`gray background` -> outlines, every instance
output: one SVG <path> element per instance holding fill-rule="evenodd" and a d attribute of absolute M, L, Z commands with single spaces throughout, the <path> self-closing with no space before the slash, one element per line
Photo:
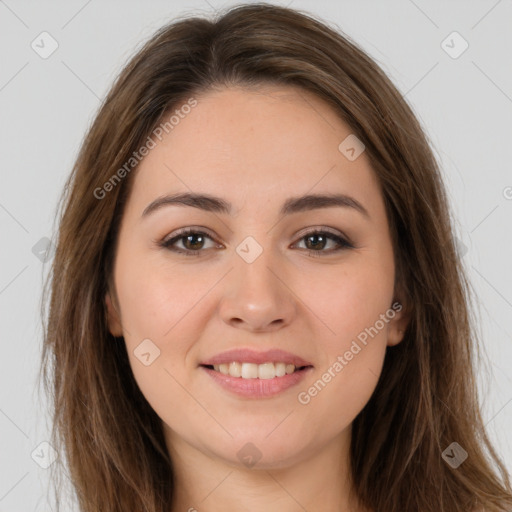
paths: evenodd
<path fill-rule="evenodd" d="M 49 427 L 44 396 L 37 391 L 36 381 L 41 345 L 39 306 L 42 279 L 50 260 L 43 264 L 46 237 L 51 239 L 57 199 L 85 132 L 109 86 L 128 58 L 160 25 L 185 12 L 204 14 L 235 3 L 214 1 L 122 1 L 78 0 L 57 2 L 0 0 L 0 138 L 1 152 L 0 225 L 1 229 L 0 278 L 1 346 L 0 369 L 0 512 L 52 510 L 46 499 L 49 471 L 40 466 L 51 462 L 51 450 L 45 443 Z M 455 217 L 461 254 L 479 302 L 479 325 L 489 360 L 483 362 L 479 374 L 484 420 L 502 458 L 512 471 L 512 368 L 512 277 L 509 266 L 512 259 L 512 128 L 512 4 L 511 0 L 437 1 L 416 0 L 370 1 L 289 1 L 273 3 L 307 10 L 336 26 L 357 41 L 382 66 L 413 107 L 430 138 L 442 166 Z M 58 42 L 58 49 L 45 60 L 31 48 L 32 41 L 48 50 L 51 42 L 38 37 L 45 30 Z M 441 44 L 453 31 L 458 31 L 470 47 L 456 59 L 452 56 L 463 48 L 461 39 L 447 38 L 451 57 Z"/>

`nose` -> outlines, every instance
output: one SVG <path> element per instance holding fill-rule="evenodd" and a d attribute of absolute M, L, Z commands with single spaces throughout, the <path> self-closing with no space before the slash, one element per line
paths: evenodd
<path fill-rule="evenodd" d="M 271 254 L 272 250 L 266 249 L 252 262 L 248 262 L 237 254 L 234 255 L 234 268 L 228 274 L 219 310 L 222 320 L 231 326 L 254 332 L 274 331 L 282 328 L 290 324 L 297 312 L 297 306 L 290 275 L 286 273 L 284 266 L 278 259 Z"/>

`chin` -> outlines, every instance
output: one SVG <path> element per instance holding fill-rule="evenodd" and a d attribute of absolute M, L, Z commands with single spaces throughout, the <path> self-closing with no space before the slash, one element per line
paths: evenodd
<path fill-rule="evenodd" d="M 217 443 L 212 451 L 216 457 L 224 459 L 229 464 L 238 468 L 244 468 L 258 470 L 283 469 L 292 466 L 305 457 L 306 447 L 301 446 L 298 439 L 288 436 L 276 434 L 274 438 L 272 433 L 266 439 L 265 436 L 273 429 L 267 429 L 263 435 L 261 429 L 256 437 L 247 434 L 236 436 L 225 443 L 225 452 Z"/>

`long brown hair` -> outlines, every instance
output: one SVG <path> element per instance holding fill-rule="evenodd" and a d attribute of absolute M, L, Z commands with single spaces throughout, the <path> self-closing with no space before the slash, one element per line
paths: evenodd
<path fill-rule="evenodd" d="M 478 345 L 471 312 L 471 290 L 456 251 L 447 199 L 438 167 L 425 134 L 410 107 L 380 68 L 349 38 L 304 12 L 262 3 L 236 6 L 211 20 L 185 16 L 161 28 L 123 69 L 99 110 L 85 138 L 60 202 L 58 239 L 44 297 L 50 294 L 48 312 L 43 307 L 44 339 L 42 362 L 45 389 L 52 400 L 53 423 L 51 443 L 65 459 L 51 467 L 64 471 L 65 462 L 82 512 L 168 512 L 174 492 L 172 463 L 165 445 L 161 421 L 143 396 L 134 379 L 123 340 L 117 340 L 109 333 L 104 298 L 107 291 L 114 295 L 112 275 L 118 228 L 137 165 L 112 179 L 171 111 L 191 98 L 215 87 L 271 84 L 302 87 L 328 102 L 366 147 L 366 153 L 382 187 L 395 252 L 396 286 L 412 316 L 403 341 L 387 351 L 382 375 L 368 404 L 352 423 L 351 470 L 356 494 L 367 508 L 381 512 L 434 512 L 503 511 L 512 509 L 510 478 L 488 439 L 479 410 L 474 366 Z M 455 441 L 469 454 L 456 470 L 441 454 Z"/>

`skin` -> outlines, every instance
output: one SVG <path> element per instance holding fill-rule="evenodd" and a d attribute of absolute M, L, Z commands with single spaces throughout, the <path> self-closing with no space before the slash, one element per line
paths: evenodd
<path fill-rule="evenodd" d="M 124 337 L 134 376 L 143 394 L 162 420 L 167 446 L 174 465 L 177 493 L 170 510 L 310 511 L 364 511 L 351 494 L 348 461 L 352 422 L 372 395 L 382 368 L 386 348 L 400 342 L 408 320 L 402 310 L 379 331 L 307 405 L 299 403 L 297 394 L 308 390 L 366 328 L 372 326 L 399 298 L 394 295 L 395 272 L 392 243 L 380 188 L 365 152 L 350 162 L 337 147 L 352 132 L 322 100 L 308 92 L 292 87 L 268 86 L 250 89 L 230 86 L 195 97 L 199 102 L 140 163 L 121 224 L 114 268 L 114 293 L 106 295 L 111 334 Z M 221 388 L 198 365 L 204 360 L 226 350 L 240 347 L 261 350 L 280 348 L 301 356 L 315 366 L 305 381 L 271 398 L 253 399 L 236 396 Z M 233 205 L 233 215 L 208 212 L 192 207 L 166 206 L 141 219 L 145 207 L 161 195 L 180 192 L 200 192 L 222 197 Z M 278 212 L 286 198 L 305 194 L 335 192 L 350 195 L 367 208 L 369 219 L 352 207 L 328 207 L 279 217 Z M 176 253 L 157 244 L 185 227 L 203 228 L 211 238 L 180 239 L 173 245 L 182 250 L 201 250 L 195 257 Z M 355 247 L 332 252 L 338 245 L 333 239 L 308 244 L 307 233 L 324 226 L 354 243 Z M 252 264 L 241 258 L 235 248 L 249 235 L 264 249 Z M 151 339 L 161 354 L 147 367 L 133 353 L 143 339 Z M 236 454 L 247 443 L 254 443 L 262 457 L 249 469 Z"/>

